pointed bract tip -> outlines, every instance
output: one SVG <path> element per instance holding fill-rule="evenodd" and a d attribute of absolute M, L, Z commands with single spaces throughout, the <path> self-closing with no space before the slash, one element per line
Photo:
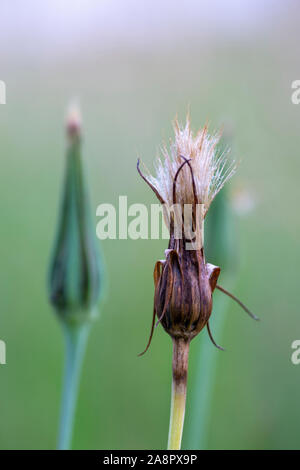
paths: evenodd
<path fill-rule="evenodd" d="M 82 124 L 82 120 L 81 115 L 79 104 L 76 102 L 72 102 L 68 109 L 67 115 L 66 118 L 66 128 L 68 136 L 71 138 L 76 136 L 79 137 L 81 133 Z"/>

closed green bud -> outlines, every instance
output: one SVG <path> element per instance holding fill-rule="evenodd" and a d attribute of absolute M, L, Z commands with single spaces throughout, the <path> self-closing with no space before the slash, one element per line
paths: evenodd
<path fill-rule="evenodd" d="M 67 121 L 67 130 L 68 142 L 66 167 L 57 236 L 50 267 L 49 286 L 49 293 L 50 301 L 61 318 L 66 322 L 77 323 L 84 322 L 94 317 L 97 312 L 96 306 L 100 296 L 101 278 L 101 265 L 100 258 L 96 243 L 95 229 L 91 217 L 87 187 L 85 183 L 81 154 L 81 126 L 79 113 L 76 109 L 69 113 Z"/>

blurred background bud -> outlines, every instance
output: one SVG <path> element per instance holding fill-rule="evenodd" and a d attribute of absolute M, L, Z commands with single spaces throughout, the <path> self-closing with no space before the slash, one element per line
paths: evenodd
<path fill-rule="evenodd" d="M 101 282 L 101 265 L 99 252 L 96 243 L 95 228 L 92 222 L 90 207 L 81 154 L 81 119 L 78 107 L 72 106 L 68 114 L 66 125 L 68 140 L 66 168 L 62 194 L 60 214 L 57 231 L 57 236 L 50 267 L 49 292 L 50 300 L 57 312 L 66 322 L 80 322 L 93 317 L 96 313 L 96 305 L 99 299 Z"/>

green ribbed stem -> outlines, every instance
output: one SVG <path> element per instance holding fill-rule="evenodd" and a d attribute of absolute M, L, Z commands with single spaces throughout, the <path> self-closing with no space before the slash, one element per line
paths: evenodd
<path fill-rule="evenodd" d="M 71 448 L 74 418 L 75 413 L 79 382 L 81 369 L 86 347 L 90 326 L 89 324 L 70 325 L 64 324 L 64 332 L 66 348 L 66 354 L 64 374 L 63 393 L 62 395 L 61 410 L 58 443 L 57 450 L 67 450 Z"/>

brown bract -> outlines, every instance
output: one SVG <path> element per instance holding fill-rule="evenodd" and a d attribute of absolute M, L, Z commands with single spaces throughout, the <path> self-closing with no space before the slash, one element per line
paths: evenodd
<path fill-rule="evenodd" d="M 171 336 L 175 338 L 179 337 L 187 340 L 191 340 L 206 326 L 212 311 L 212 293 L 215 287 L 220 271 L 220 267 L 214 267 L 213 270 L 209 269 L 205 263 L 203 249 L 199 250 L 184 250 L 184 240 L 178 240 L 178 248 L 171 248 L 166 251 L 166 260 L 157 262 L 155 266 L 154 273 L 155 292 L 154 297 L 154 307 L 155 313 L 167 333 Z"/>

